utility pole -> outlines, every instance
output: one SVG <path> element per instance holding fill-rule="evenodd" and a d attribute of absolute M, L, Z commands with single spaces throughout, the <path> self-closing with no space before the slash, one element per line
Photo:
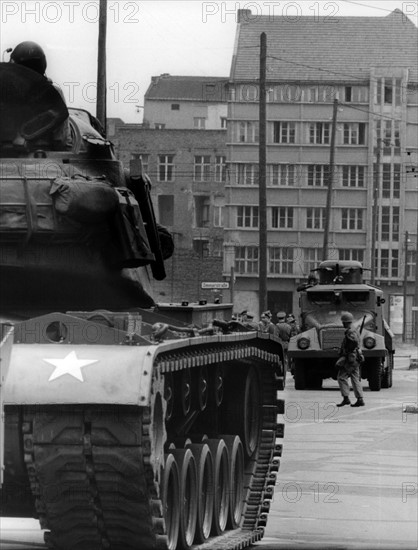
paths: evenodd
<path fill-rule="evenodd" d="M 106 89 L 107 85 L 106 78 L 106 43 L 107 21 L 107 0 L 100 0 L 99 9 L 99 22 L 98 45 L 98 57 L 97 80 L 97 93 L 96 116 L 106 132 L 106 119 L 107 115 L 106 110 Z"/>
<path fill-rule="evenodd" d="M 372 214 L 372 229 L 371 233 L 372 237 L 371 248 L 371 284 L 375 285 L 376 273 L 376 246 L 378 226 L 378 205 L 380 185 L 381 163 L 381 154 L 382 140 L 379 136 L 377 139 L 376 164 L 376 168 L 373 174 L 373 191 Z"/>
<path fill-rule="evenodd" d="M 330 224 L 332 200 L 333 183 L 335 166 L 335 145 L 336 131 L 338 107 L 338 100 L 334 98 L 333 109 L 332 126 L 331 133 L 330 154 L 329 171 L 328 178 L 327 195 L 325 215 L 325 221 L 324 234 L 322 260 L 327 260 L 328 258 L 329 240 Z"/>
<path fill-rule="evenodd" d="M 267 40 L 266 33 L 262 32 L 260 36 L 260 68 L 259 97 L 259 314 L 267 309 L 267 216 L 266 212 L 267 208 L 266 187 L 266 70 L 267 48 Z"/>
<path fill-rule="evenodd" d="M 406 343 L 407 337 L 407 304 L 406 306 L 407 298 L 407 284 L 408 276 L 407 278 L 408 272 L 407 265 L 408 247 L 409 235 L 408 231 L 405 231 L 405 238 L 404 247 L 405 251 L 404 272 L 403 295 L 403 326 L 402 341 Z"/>

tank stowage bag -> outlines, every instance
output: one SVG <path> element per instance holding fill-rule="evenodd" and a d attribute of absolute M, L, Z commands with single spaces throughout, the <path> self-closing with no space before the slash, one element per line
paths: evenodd
<path fill-rule="evenodd" d="M 119 202 L 117 194 L 113 188 L 105 180 L 99 179 L 87 179 L 80 176 L 74 178 L 62 177 L 55 179 L 50 190 L 50 194 L 53 198 L 55 208 L 59 214 L 67 216 L 76 221 L 88 224 L 94 224 L 104 222 L 110 215 L 114 214 L 118 206 Z"/>

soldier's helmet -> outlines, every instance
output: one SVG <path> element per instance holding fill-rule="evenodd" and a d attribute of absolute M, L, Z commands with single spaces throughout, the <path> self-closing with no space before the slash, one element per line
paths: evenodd
<path fill-rule="evenodd" d="M 349 312 L 343 312 L 341 316 L 341 320 L 343 323 L 346 322 L 353 322 L 354 319 L 352 314 Z"/>
<path fill-rule="evenodd" d="M 46 57 L 44 51 L 37 43 L 30 41 L 25 41 L 18 44 L 13 50 L 10 57 L 11 62 L 22 65 L 37 72 L 42 75 L 44 75 L 47 65 Z"/>

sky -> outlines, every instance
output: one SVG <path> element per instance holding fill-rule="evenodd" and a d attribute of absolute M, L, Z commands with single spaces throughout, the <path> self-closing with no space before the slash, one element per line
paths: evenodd
<path fill-rule="evenodd" d="M 250 9 L 254 18 L 260 15 L 284 16 L 290 19 L 305 16 L 335 18 L 350 16 L 385 16 L 398 7 L 418 26 L 418 0 L 314 0 L 210 1 L 190 0 L 186 1 L 166 0 L 108 0 L 107 23 L 107 117 L 118 117 L 129 123 L 142 123 L 144 96 L 153 76 L 168 73 L 172 75 L 229 76 L 236 30 L 236 13 L 238 8 Z M 2 60 L 8 61 L 10 54 L 5 51 L 25 40 L 37 41 L 46 52 L 48 64 L 46 75 L 62 88 L 69 107 L 81 107 L 95 114 L 98 29 L 98 0 L 40 0 L 36 1 L 0 0 L 0 43 Z"/>

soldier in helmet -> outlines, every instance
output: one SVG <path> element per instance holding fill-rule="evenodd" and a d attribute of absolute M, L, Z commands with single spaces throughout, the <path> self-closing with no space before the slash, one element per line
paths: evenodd
<path fill-rule="evenodd" d="M 350 405 L 356 407 L 364 406 L 363 392 L 361 383 L 360 370 L 360 366 L 364 359 L 360 349 L 360 338 L 358 332 L 352 326 L 353 320 L 353 315 L 348 312 L 343 312 L 341 316 L 341 320 L 345 329 L 344 338 L 341 345 L 339 356 L 340 356 L 336 364 L 339 369 L 337 379 L 343 398 L 342 402 L 337 405 L 339 407 L 346 405 Z M 357 401 L 352 405 L 349 398 L 350 389 L 348 382 L 350 377 L 354 392 Z"/>
<path fill-rule="evenodd" d="M 10 56 L 10 61 L 13 63 L 19 64 L 35 71 L 44 76 L 47 65 L 46 57 L 44 51 L 37 43 L 29 41 L 25 41 L 18 44 L 13 50 Z"/>
<path fill-rule="evenodd" d="M 10 62 L 23 66 L 36 72 L 45 78 L 49 82 L 50 82 L 65 103 L 65 99 L 61 89 L 48 78 L 45 73 L 47 66 L 46 56 L 41 46 L 35 42 L 29 41 L 25 41 L 18 44 L 12 51 L 10 57 Z M 72 144 L 69 123 L 67 118 L 52 132 L 52 137 L 57 149 L 70 149 Z"/>

